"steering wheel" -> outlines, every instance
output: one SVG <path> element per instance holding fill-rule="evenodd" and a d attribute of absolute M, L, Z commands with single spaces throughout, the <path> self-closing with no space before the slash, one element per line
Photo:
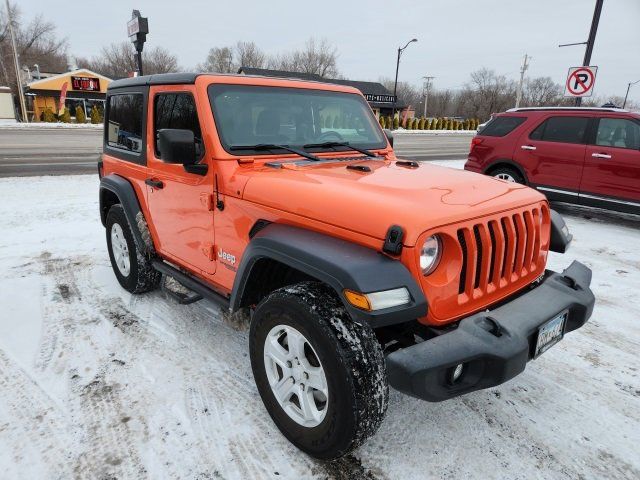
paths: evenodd
<path fill-rule="evenodd" d="M 327 141 L 331 141 L 333 139 L 329 137 L 332 137 L 337 138 L 338 141 L 344 141 L 344 137 L 342 137 L 342 135 L 335 131 L 326 131 L 328 132 L 324 132 L 317 138 L 318 142 L 316 143 L 322 143 Z"/>

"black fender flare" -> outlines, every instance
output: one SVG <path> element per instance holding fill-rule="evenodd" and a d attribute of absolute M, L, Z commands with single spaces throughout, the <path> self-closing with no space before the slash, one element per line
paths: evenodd
<path fill-rule="evenodd" d="M 354 320 L 376 327 L 401 323 L 425 316 L 427 312 L 427 301 L 421 289 L 407 268 L 400 262 L 372 249 L 320 233 L 288 225 L 271 223 L 256 233 L 243 254 L 235 279 L 231 296 L 230 309 L 234 311 L 242 307 L 247 283 L 253 273 L 253 268 L 260 259 L 268 258 L 286 265 L 327 284 L 334 289 Z M 411 297 L 409 304 L 369 312 L 354 307 L 344 299 L 343 289 L 348 289 L 363 293 L 369 293 L 394 289 L 406 287 Z"/>
<path fill-rule="evenodd" d="M 501 165 L 506 165 L 513 168 L 521 174 L 525 181 L 525 185 L 530 185 L 528 177 L 523 167 L 517 163 L 511 160 L 507 159 L 498 159 L 493 161 L 484 169 L 483 174 L 489 175 L 490 171 Z"/>
<path fill-rule="evenodd" d="M 106 221 L 107 209 L 105 205 L 105 191 L 109 191 L 116 195 L 123 208 L 133 235 L 134 239 L 139 250 L 149 256 L 153 255 L 155 251 L 147 223 L 142 212 L 138 198 L 134 189 L 130 182 L 125 178 L 115 174 L 110 174 L 100 179 L 100 186 L 99 205 L 102 224 L 106 226 Z"/>

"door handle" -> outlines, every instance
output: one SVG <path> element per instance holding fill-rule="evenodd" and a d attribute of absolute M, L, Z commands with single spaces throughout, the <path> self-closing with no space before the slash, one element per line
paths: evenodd
<path fill-rule="evenodd" d="M 610 159 L 613 157 L 609 154 L 601 153 L 593 153 L 592 156 L 593 157 L 606 159 Z"/>
<path fill-rule="evenodd" d="M 151 186 L 152 188 L 161 189 L 164 187 L 164 183 L 162 181 L 153 179 L 154 178 L 149 178 L 145 180 L 145 184 Z"/>
<path fill-rule="evenodd" d="M 523 145 L 522 144 L 521 149 L 526 150 L 535 151 L 536 149 L 536 147 L 535 146 L 527 145 Z"/>

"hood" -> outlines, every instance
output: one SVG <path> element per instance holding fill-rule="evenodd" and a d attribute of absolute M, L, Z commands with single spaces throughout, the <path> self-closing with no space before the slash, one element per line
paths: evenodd
<path fill-rule="evenodd" d="M 404 245 L 414 246 L 420 234 L 432 228 L 497 213 L 541 201 L 545 198 L 536 191 L 525 186 L 462 170 L 439 166 L 423 162 L 416 168 L 398 166 L 395 161 L 364 160 L 312 164 L 283 163 L 281 169 L 257 164 L 250 173 L 242 196 L 246 200 L 383 240 L 390 225 L 401 225 L 405 231 Z M 354 164 L 367 166 L 372 171 L 366 172 L 345 168 Z"/>

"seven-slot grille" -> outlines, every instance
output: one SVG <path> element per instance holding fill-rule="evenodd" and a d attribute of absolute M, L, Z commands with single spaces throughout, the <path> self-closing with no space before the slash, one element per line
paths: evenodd
<path fill-rule="evenodd" d="M 459 282 L 459 300 L 463 302 L 480 296 L 489 291 L 493 291 L 518 280 L 536 269 L 540 253 L 541 242 L 542 208 L 537 207 L 526 210 L 507 214 L 500 217 L 486 220 L 468 227 L 458 229 L 457 235 L 462 251 L 462 264 Z"/>

